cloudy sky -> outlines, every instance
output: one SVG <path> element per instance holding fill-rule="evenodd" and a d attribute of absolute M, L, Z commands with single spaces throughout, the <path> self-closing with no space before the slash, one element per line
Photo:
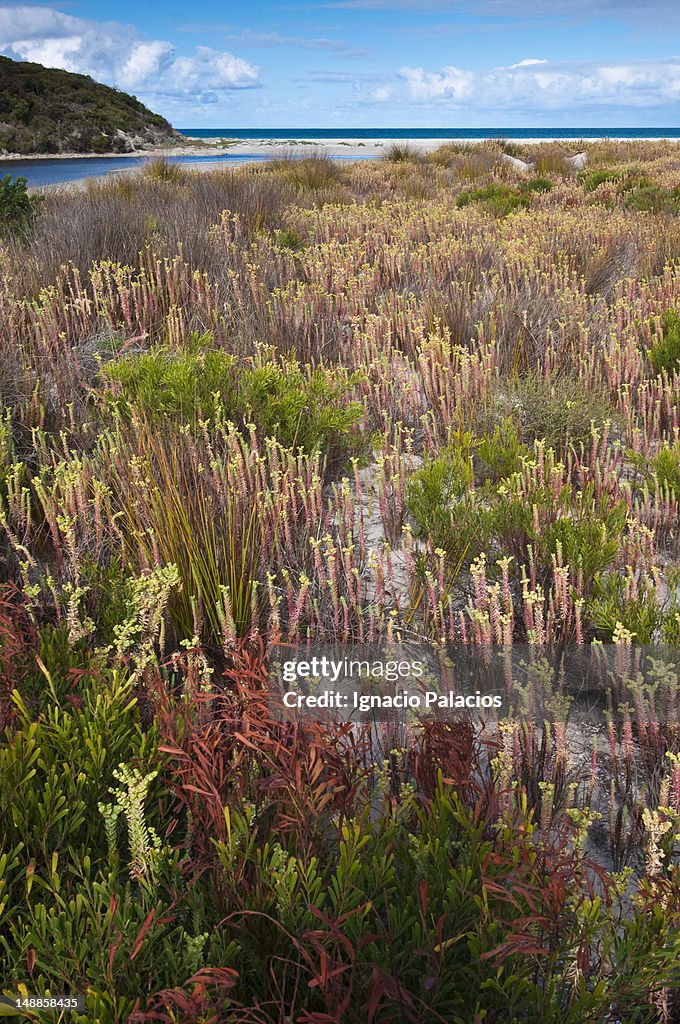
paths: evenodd
<path fill-rule="evenodd" d="M 316 3 L 292 0 L 268 3 L 205 0 L 199 5 L 157 0 L 67 0 L 63 3 L 0 5 L 0 54 L 81 73 L 133 93 L 180 128 L 203 127 L 587 127 L 676 126 L 680 124 L 680 5 L 674 0 L 324 0 Z"/>

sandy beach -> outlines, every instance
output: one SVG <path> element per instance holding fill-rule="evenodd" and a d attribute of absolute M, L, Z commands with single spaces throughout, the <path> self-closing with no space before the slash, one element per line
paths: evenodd
<path fill-rule="evenodd" d="M 268 138 L 247 140 L 227 139 L 212 142 L 187 136 L 189 144 L 123 153 L 114 153 L 4 154 L 1 161 L 76 159 L 96 156 L 101 158 L 180 157 L 201 157 L 230 155 L 236 157 L 260 156 L 276 151 L 322 152 L 331 157 L 368 156 L 378 155 L 393 144 L 408 145 L 424 154 L 431 152 L 448 143 L 478 145 L 486 140 L 475 138 L 415 138 L 345 139 L 341 138 L 316 140 L 290 138 L 285 140 Z M 562 141 L 576 152 L 586 144 L 601 141 L 597 139 L 576 139 L 557 136 L 546 138 L 521 138 L 508 135 L 504 141 L 525 145 Z M 617 137 L 617 141 L 640 141 L 638 139 Z M 659 141 L 659 136 L 645 141 Z"/>

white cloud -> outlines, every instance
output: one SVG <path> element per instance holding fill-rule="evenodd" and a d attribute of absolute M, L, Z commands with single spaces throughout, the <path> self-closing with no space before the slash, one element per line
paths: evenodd
<path fill-rule="evenodd" d="M 0 52 L 17 60 L 25 60 L 92 76 L 96 80 L 128 90 L 142 89 L 147 96 L 186 96 L 201 102 L 213 102 L 224 91 L 255 87 L 259 85 L 259 68 L 230 53 L 200 46 L 189 56 L 178 55 L 172 43 L 164 40 L 141 40 L 134 26 L 113 22 L 100 23 L 72 16 L 46 6 L 0 7 Z"/>
<path fill-rule="evenodd" d="M 380 103 L 388 102 L 393 97 L 393 90 L 391 86 L 386 85 L 375 88 L 370 94 L 370 98 L 373 102 Z"/>
<path fill-rule="evenodd" d="M 516 68 L 525 67 L 535 65 L 545 64 L 550 63 L 544 59 L 539 59 L 529 58 L 521 61 L 515 64 L 509 66 L 511 69 Z"/>
<path fill-rule="evenodd" d="M 433 102 L 484 109 L 513 109 L 521 106 L 525 111 L 571 109 L 584 105 L 645 108 L 663 107 L 680 100 L 680 57 L 656 61 L 584 63 L 551 63 L 544 60 L 526 59 L 509 66 L 480 71 L 468 71 L 450 65 L 439 71 L 427 71 L 421 67 L 402 67 L 398 73 L 405 82 L 410 98 L 417 102 Z"/>
<path fill-rule="evenodd" d="M 475 73 L 451 66 L 444 68 L 442 72 L 427 72 L 420 68 L 403 67 L 399 73 L 407 81 L 411 96 L 415 100 L 429 101 L 435 99 L 450 99 L 457 103 L 470 99 L 473 95 L 475 88 Z"/>

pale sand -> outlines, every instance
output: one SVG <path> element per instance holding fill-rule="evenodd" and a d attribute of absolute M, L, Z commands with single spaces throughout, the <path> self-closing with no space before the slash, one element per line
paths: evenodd
<path fill-rule="evenodd" d="M 399 138 L 377 139 L 340 139 L 309 140 L 292 138 L 287 140 L 269 139 L 232 141 L 227 139 L 223 145 L 217 139 L 213 143 L 200 139 L 194 139 L 192 145 L 138 151 L 131 153 L 80 154 L 75 153 L 22 155 L 10 154 L 3 156 L 0 160 L 72 159 L 90 157 L 137 158 L 141 157 L 212 156 L 230 155 L 240 157 L 256 156 L 274 152 L 295 152 L 301 154 L 312 152 L 322 152 L 332 157 L 365 156 L 374 156 L 393 145 L 407 145 L 423 153 L 428 153 L 448 143 L 477 145 L 486 140 L 475 138 L 461 138 L 413 139 Z M 562 141 L 576 150 L 579 145 L 595 143 L 598 139 L 583 140 L 567 139 L 557 136 L 546 138 L 517 138 L 510 135 L 503 140 L 523 145 L 532 145 L 544 142 Z M 638 138 L 618 138 L 613 141 L 659 141 L 664 137 L 657 137 L 642 140 Z"/>

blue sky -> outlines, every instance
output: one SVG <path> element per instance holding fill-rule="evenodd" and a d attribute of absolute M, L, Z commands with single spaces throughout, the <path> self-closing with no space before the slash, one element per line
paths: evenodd
<path fill-rule="evenodd" d="M 201 6 L 148 0 L 144 4 L 130 0 L 68 0 L 41 4 L 0 4 L 0 54 L 84 73 L 131 92 L 179 127 L 588 127 L 677 126 L 680 122 L 680 5 L 674 0 L 473 0 L 327 0 L 321 3 L 202 0 Z"/>

